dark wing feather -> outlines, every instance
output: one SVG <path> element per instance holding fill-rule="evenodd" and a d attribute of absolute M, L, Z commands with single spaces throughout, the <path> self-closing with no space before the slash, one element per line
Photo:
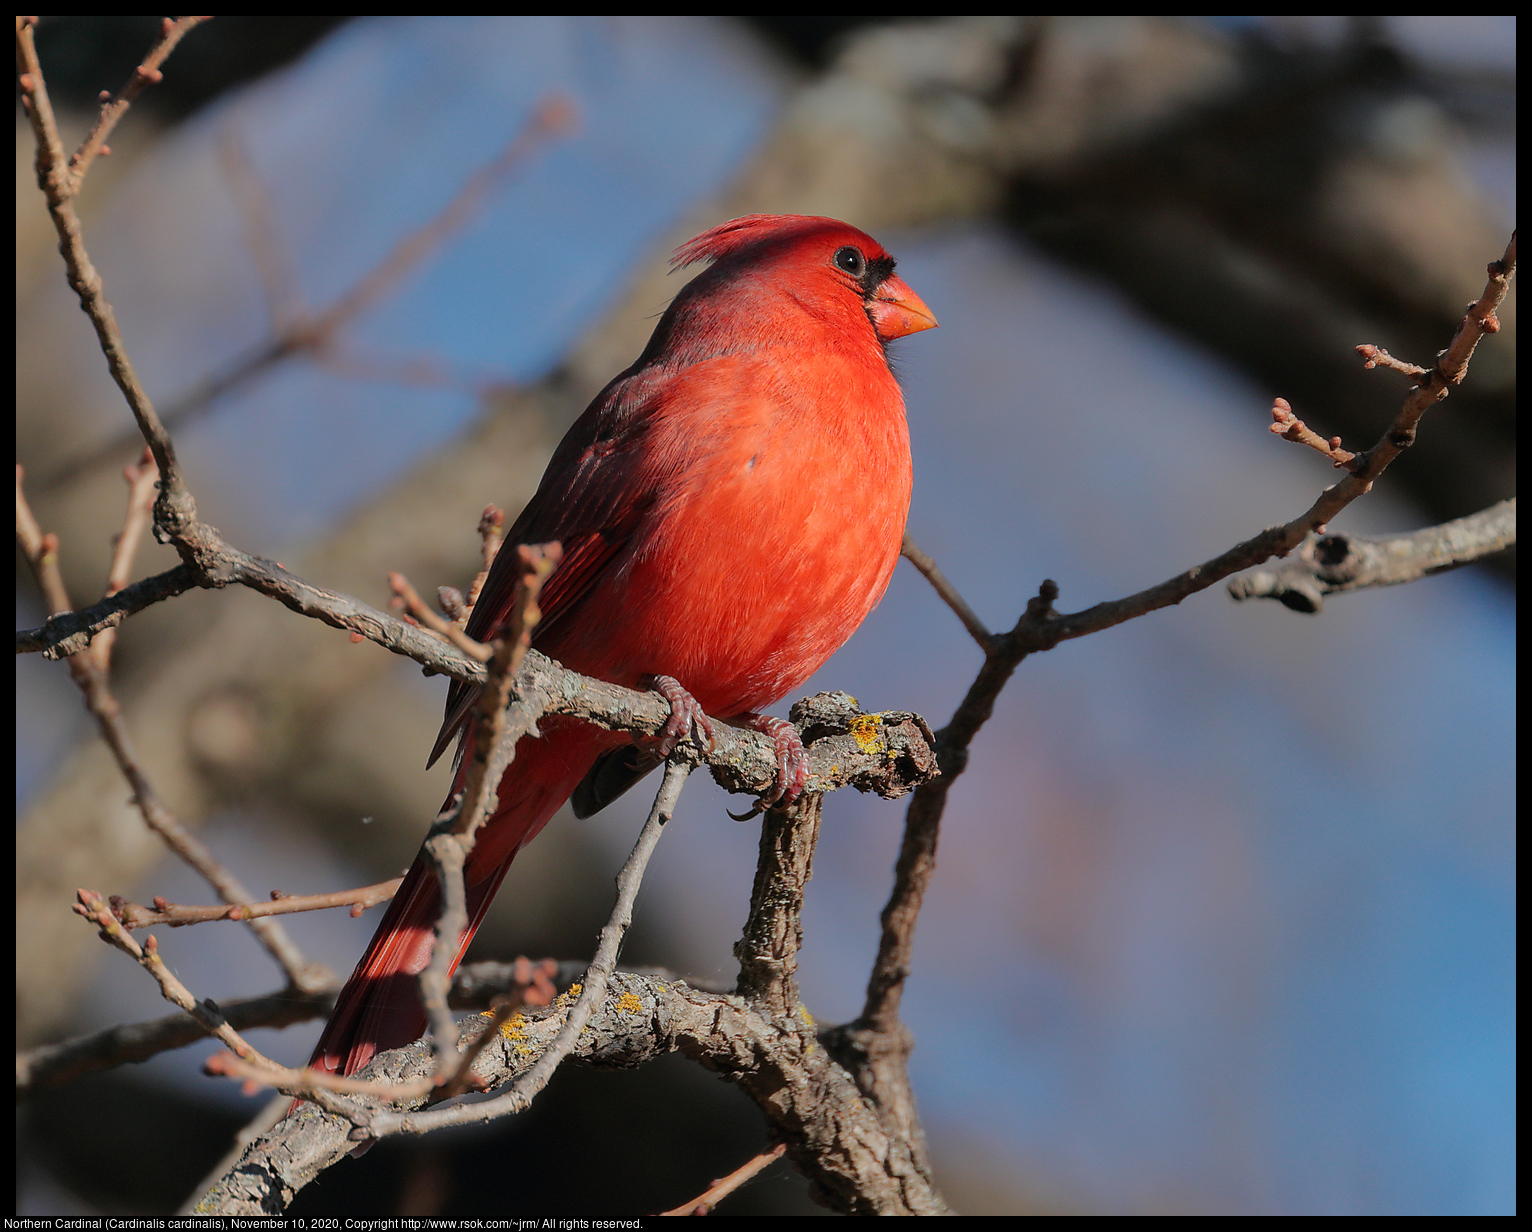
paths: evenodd
<path fill-rule="evenodd" d="M 493 562 L 464 631 L 481 642 L 494 637 L 514 602 L 517 572 L 515 544 L 560 541 L 564 548 L 563 560 L 544 584 L 538 603 L 542 614 L 532 645 L 545 641 L 580 608 L 583 599 L 628 543 L 654 499 L 657 476 L 646 475 L 641 453 L 644 438 L 663 399 L 670 375 L 654 369 L 637 369 L 621 374 L 596 398 L 566 434 L 550 462 L 536 493 L 504 537 L 504 548 Z M 480 690 L 456 680 L 449 691 L 445 718 L 427 766 L 434 764 L 463 728 Z"/>

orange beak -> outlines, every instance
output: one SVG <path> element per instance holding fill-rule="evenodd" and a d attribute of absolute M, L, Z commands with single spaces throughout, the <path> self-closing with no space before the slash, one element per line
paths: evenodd
<path fill-rule="evenodd" d="M 938 326 L 935 316 L 915 292 L 899 277 L 891 276 L 879 285 L 868 308 L 878 335 L 884 342 Z"/>

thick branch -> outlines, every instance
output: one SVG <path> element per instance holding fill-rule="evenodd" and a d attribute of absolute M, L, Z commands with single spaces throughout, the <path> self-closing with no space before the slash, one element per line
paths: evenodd
<path fill-rule="evenodd" d="M 66 1083 L 85 1073 L 141 1061 L 160 1053 L 185 1047 L 203 1038 L 206 1030 L 186 1015 L 180 1012 L 153 1021 L 115 1026 L 102 1031 L 16 1053 L 18 1100 L 38 1089 Z M 484 1009 L 503 996 L 520 997 L 530 1004 L 547 1004 L 527 993 L 549 978 L 555 987 L 566 987 L 582 976 L 588 964 L 578 961 L 555 963 L 549 958 L 535 964 L 522 957 L 511 963 L 488 962 L 465 965 L 455 973 L 448 1001 L 455 1009 Z M 340 985 L 334 984 L 313 990 L 282 989 L 267 995 L 224 1002 L 219 1006 L 227 1022 L 238 1031 L 281 1027 L 330 1015 Z M 658 979 L 675 980 L 673 973 L 637 969 L 635 973 Z"/>
<path fill-rule="evenodd" d="M 1312 614 L 1321 612 L 1325 595 L 1406 583 L 1466 565 L 1516 544 L 1516 502 L 1513 498 L 1466 517 L 1406 534 L 1377 537 L 1341 534 L 1311 535 L 1276 569 L 1257 571 L 1231 580 L 1227 586 L 1232 599 L 1273 598 L 1296 611 Z"/>
<path fill-rule="evenodd" d="M 734 952 L 741 965 L 737 991 L 770 1018 L 791 1023 L 792 1030 L 810 1027 L 801 1005 L 795 978 L 799 952 L 802 946 L 802 906 L 823 811 L 823 795 L 805 792 L 791 809 L 768 809 L 763 817 L 757 867 L 746 925 L 741 939 L 735 943 Z"/>
<path fill-rule="evenodd" d="M 812 1039 L 782 1030 L 740 997 L 705 993 L 681 983 L 617 972 L 572 1047 L 571 1058 L 595 1066 L 629 1068 L 670 1052 L 680 1052 L 731 1079 L 758 1103 L 774 1130 L 788 1143 L 788 1155 L 833 1208 L 855 1214 L 943 1214 L 948 1210 L 913 1161 L 905 1144 L 889 1137 L 844 1071 Z M 287 1208 L 300 1188 L 355 1147 L 348 1119 L 306 1106 L 254 1142 L 195 1205 L 200 1214 L 275 1214 Z M 567 1024 L 564 1005 L 511 1019 L 481 1054 L 474 1071 L 491 1086 L 500 1085 L 528 1073 Z M 430 1072 L 434 1061 L 424 1042 L 379 1055 L 358 1077 L 410 1081 Z"/>

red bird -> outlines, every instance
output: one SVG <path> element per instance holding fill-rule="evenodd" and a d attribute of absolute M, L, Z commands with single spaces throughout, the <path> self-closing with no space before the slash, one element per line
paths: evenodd
<path fill-rule="evenodd" d="M 938 324 L 918 296 L 894 273 L 895 261 L 876 240 L 843 222 L 821 217 L 750 215 L 706 231 L 676 251 L 675 266 L 713 262 L 676 295 L 639 359 L 598 394 L 559 445 L 535 495 L 506 536 L 506 544 L 562 541 L 564 557 L 541 591 L 534 646 L 573 670 L 631 688 L 656 688 L 671 704 L 673 718 L 658 749 L 567 717 L 545 719 L 537 736 L 522 738 L 465 870 L 469 921 L 452 964 L 459 962 L 515 855 L 572 795 L 578 816 L 595 812 L 653 768 L 692 722 L 710 734 L 709 713 L 766 732 L 778 742 L 778 798 L 800 792 L 807 763 L 791 725 L 756 713 L 798 687 L 845 642 L 883 596 L 897 562 L 910 501 L 912 470 L 904 403 L 885 353 L 889 341 Z M 438 908 L 438 882 L 423 857 L 416 860 L 339 999 L 311 1064 L 351 1075 L 375 1054 L 419 1039 L 427 1023 L 414 978 L 429 960 Z M 515 552 L 500 552 L 467 625 L 469 635 L 488 641 L 508 614 L 515 586 Z M 432 761 L 471 723 L 472 689 L 455 683 Z"/>

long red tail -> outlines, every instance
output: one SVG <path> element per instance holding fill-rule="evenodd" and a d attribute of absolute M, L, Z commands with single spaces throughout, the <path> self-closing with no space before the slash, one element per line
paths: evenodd
<path fill-rule="evenodd" d="M 411 1043 L 425 1033 L 426 1017 L 415 978 L 430 960 L 438 915 L 439 887 L 436 874 L 422 855 L 417 856 L 363 956 L 342 991 L 310 1064 L 316 1068 L 349 1076 L 366 1064 L 375 1053 Z M 534 838 L 573 791 L 601 751 L 615 743 L 612 735 L 575 720 L 545 720 L 541 738 L 527 737 L 518 744 L 515 760 L 501 783 L 496 811 L 483 827 L 465 868 L 468 926 L 461 938 L 450 969 L 456 969 L 520 847 Z"/>

